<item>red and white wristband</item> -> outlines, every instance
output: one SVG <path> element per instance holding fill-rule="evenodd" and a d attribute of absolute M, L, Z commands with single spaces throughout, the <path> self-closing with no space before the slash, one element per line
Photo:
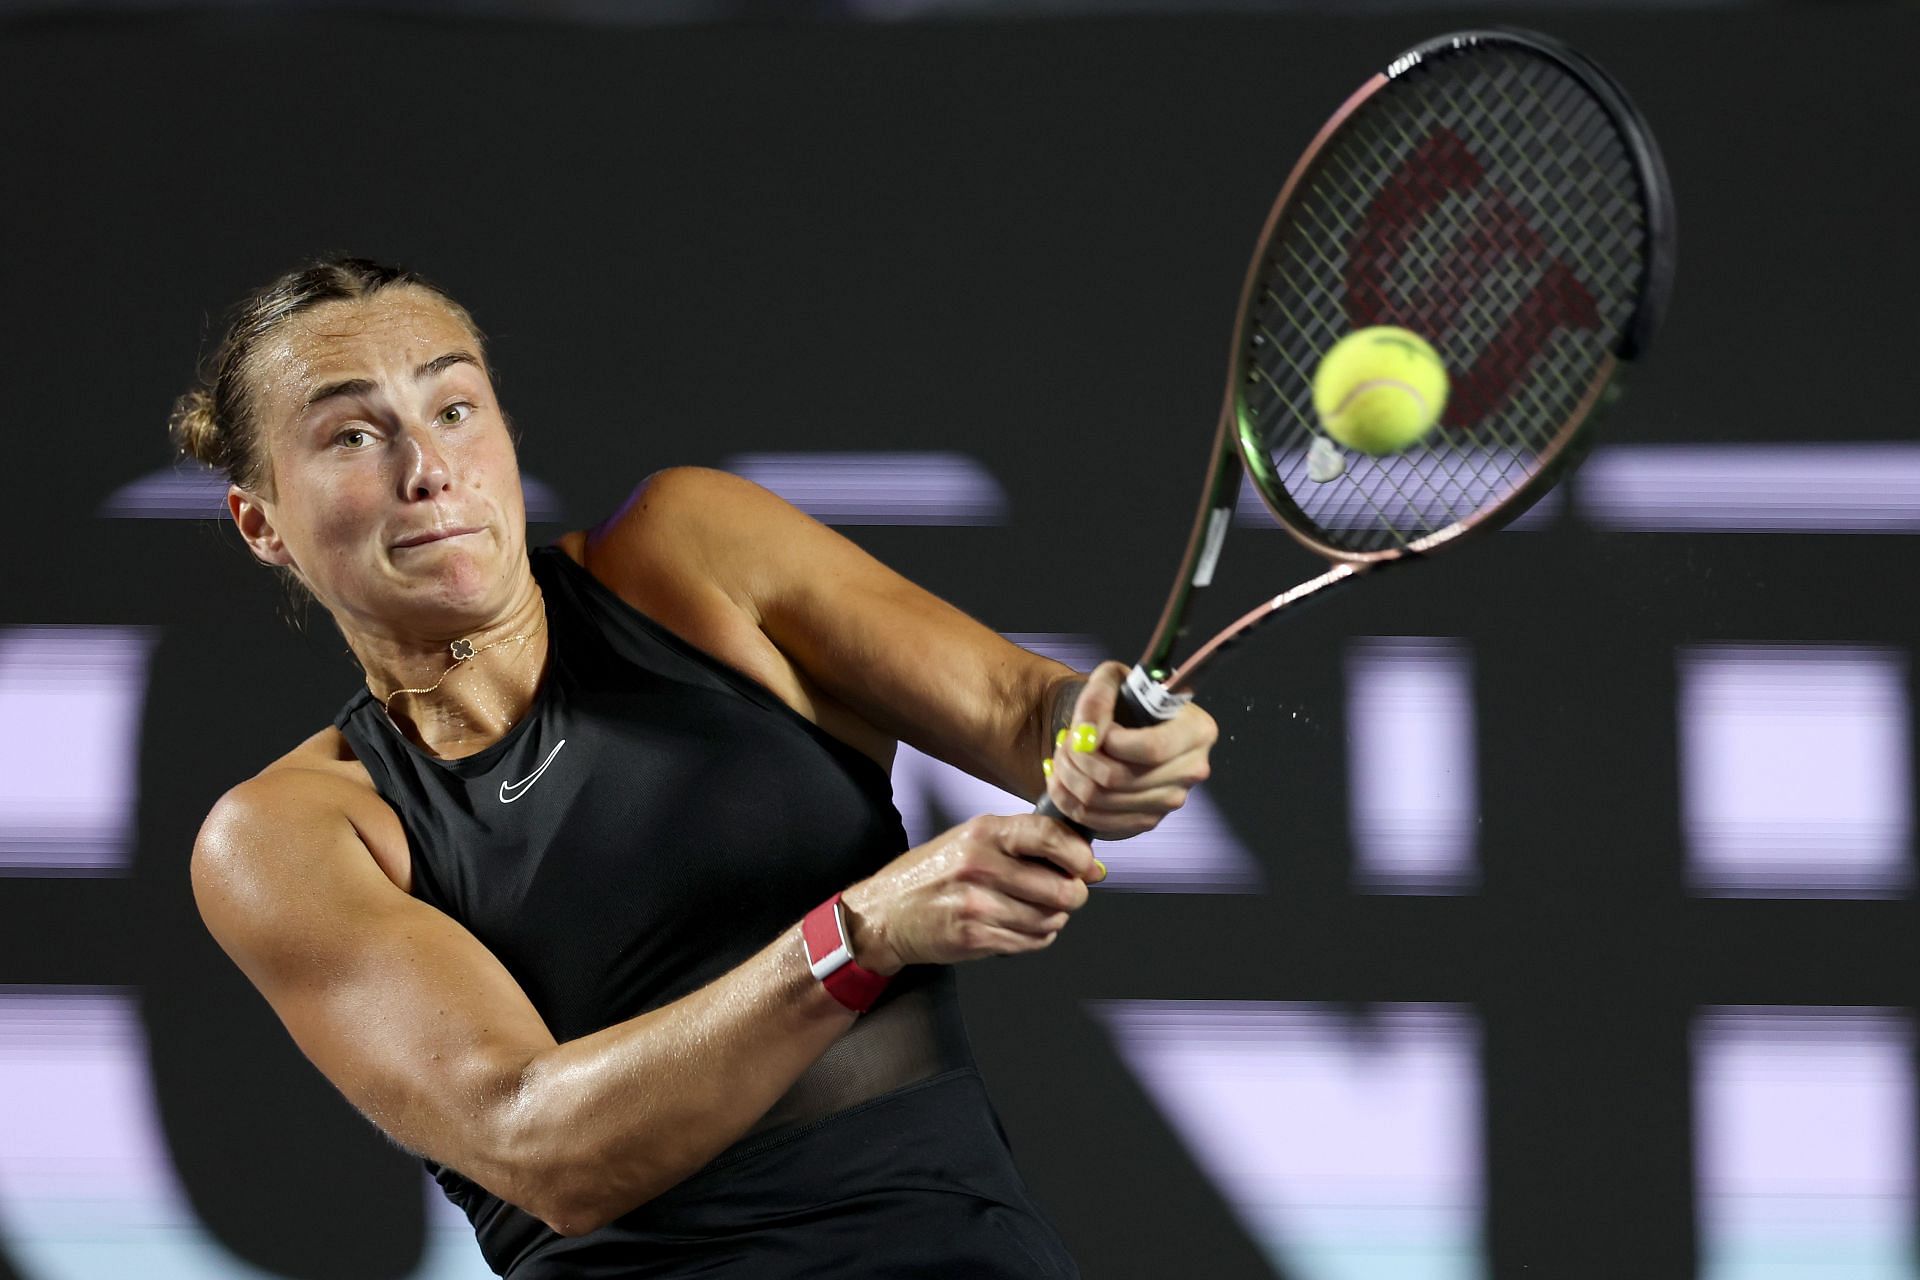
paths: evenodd
<path fill-rule="evenodd" d="M 802 930 L 807 956 L 813 976 L 822 982 L 829 994 L 850 1010 L 863 1013 L 869 1010 L 890 982 L 890 977 L 863 968 L 854 962 L 850 940 L 846 928 L 840 894 L 836 894 L 810 911 L 803 919 Z"/>

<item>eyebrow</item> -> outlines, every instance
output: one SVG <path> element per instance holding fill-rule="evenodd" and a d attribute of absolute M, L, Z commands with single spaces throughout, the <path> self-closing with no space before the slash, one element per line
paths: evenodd
<path fill-rule="evenodd" d="M 358 396 L 374 391 L 378 385 L 369 378 L 351 378 L 320 385 L 308 396 L 302 407 L 303 412 L 328 399 L 343 396 Z M 414 372 L 414 380 L 419 381 L 432 377 L 454 365 L 464 363 L 478 367 L 480 362 L 470 353 L 463 350 L 456 350 L 441 355 L 418 366 Z"/>

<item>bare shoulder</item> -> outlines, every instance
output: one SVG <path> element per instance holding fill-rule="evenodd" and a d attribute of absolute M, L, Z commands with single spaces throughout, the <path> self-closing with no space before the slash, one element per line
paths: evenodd
<path fill-rule="evenodd" d="M 771 504 L 783 507 L 787 504 L 760 485 L 736 474 L 713 468 L 685 465 L 665 468 L 646 477 L 639 483 L 616 516 L 616 520 L 631 512 L 644 518 L 648 513 L 663 510 L 678 514 L 712 510 L 711 503 L 733 501 L 758 505 Z"/>
<path fill-rule="evenodd" d="M 777 497 L 749 481 L 718 470 L 689 466 L 664 469 L 641 480 L 620 508 L 594 528 L 562 538 L 562 547 L 615 593 L 699 647 L 768 681 L 767 663 L 777 656 L 760 629 L 751 568 L 743 569 L 729 546 L 748 527 L 764 540 L 780 517 L 767 509 L 777 507 L 805 520 Z"/>
<path fill-rule="evenodd" d="M 340 745 L 322 733 L 219 798 L 195 842 L 191 864 L 194 897 L 209 933 L 272 1007 L 301 1051 L 366 1116 L 403 1147 L 465 1171 L 514 1204 L 526 1204 L 512 1159 L 500 1160 L 494 1135 L 512 1130 L 492 1110 L 513 1096 L 526 1064 L 554 1043 L 535 1009 L 499 961 L 455 919 L 397 887 L 370 855 L 369 816 L 377 827 L 384 804 L 345 768 Z"/>
<path fill-rule="evenodd" d="M 297 842 L 286 838 L 328 824 L 348 823 L 379 870 L 403 892 L 411 892 L 411 861 L 403 826 L 340 731 L 330 724 L 225 793 L 209 814 L 195 847 L 196 876 L 203 862 L 243 860 L 263 863 L 256 870 L 271 871 L 265 863 Z"/>
<path fill-rule="evenodd" d="M 765 548 L 768 536 L 778 536 L 782 528 L 811 523 L 809 518 L 763 487 L 725 471 L 681 465 L 656 472 L 641 481 L 618 510 L 598 526 L 581 534 L 577 560 L 615 587 L 638 585 L 685 592 L 717 591 L 743 613 L 754 617 L 754 582 L 750 563 L 738 554 L 739 549 L 756 545 Z"/>

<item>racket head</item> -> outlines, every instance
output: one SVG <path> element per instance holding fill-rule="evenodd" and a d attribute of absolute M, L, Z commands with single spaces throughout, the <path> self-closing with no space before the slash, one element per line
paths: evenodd
<path fill-rule="evenodd" d="M 1328 559 L 1361 567 L 1430 552 L 1470 532 L 1498 527 L 1522 513 L 1584 454 L 1591 413 L 1615 382 L 1621 363 L 1647 351 L 1671 293 L 1675 236 L 1671 186 L 1650 129 L 1613 79 L 1591 61 L 1549 37 L 1516 29 L 1489 28 L 1442 35 L 1403 53 L 1347 100 L 1303 153 L 1269 215 L 1243 287 L 1221 426 L 1266 507 L 1297 540 Z M 1345 334 L 1374 324 L 1410 328 L 1434 345 L 1453 385 L 1440 425 L 1406 450 L 1377 457 L 1337 448 L 1313 409 L 1312 376 L 1322 356 Z M 1314 478 L 1323 467 L 1328 449 L 1337 449 L 1341 470 L 1329 479 Z"/>

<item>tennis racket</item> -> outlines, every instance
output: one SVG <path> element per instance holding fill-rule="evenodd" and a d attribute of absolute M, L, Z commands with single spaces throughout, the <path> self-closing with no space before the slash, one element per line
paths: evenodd
<path fill-rule="evenodd" d="M 1266 221 L 1239 302 L 1224 400 L 1203 496 L 1181 567 L 1147 650 L 1123 684 L 1115 721 L 1134 728 L 1171 718 L 1226 651 L 1258 626 L 1289 609 L 1389 566 L 1420 559 L 1517 517 L 1573 467 L 1589 445 L 1595 408 L 1618 396 L 1622 364 L 1646 353 L 1672 287 L 1675 231 L 1670 185 L 1652 134 L 1618 85 L 1596 63 L 1534 32 L 1494 28 L 1447 34 L 1404 52 L 1353 94 L 1325 124 L 1294 168 Z M 1341 448 L 1321 427 L 1310 382 L 1322 356 L 1347 333 L 1379 324 L 1423 335 L 1446 364 L 1452 388 L 1436 428 L 1405 450 L 1378 457 Z M 1211 581 L 1245 477 L 1283 528 L 1329 563 L 1327 571 L 1261 603 L 1181 658 L 1190 606 Z M 1043 797 L 1037 809 L 1088 835 Z"/>

